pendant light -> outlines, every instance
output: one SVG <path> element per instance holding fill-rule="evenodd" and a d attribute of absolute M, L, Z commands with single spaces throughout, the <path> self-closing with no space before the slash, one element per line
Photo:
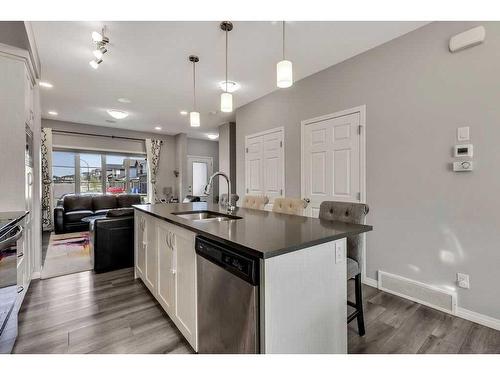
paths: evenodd
<path fill-rule="evenodd" d="M 193 127 L 199 127 L 200 125 L 200 116 L 199 112 L 196 111 L 196 73 L 195 66 L 198 61 L 199 63 L 199 59 L 198 56 L 192 55 L 189 56 L 189 61 L 193 63 L 193 108 L 191 112 L 190 113 L 190 126 Z"/>
<path fill-rule="evenodd" d="M 285 59 L 285 20 L 282 23 L 282 61 L 277 63 L 277 88 L 287 88 L 293 86 L 293 75 L 292 62 Z"/>
<path fill-rule="evenodd" d="M 228 92 L 228 32 L 233 29 L 232 23 L 228 21 L 225 21 L 220 24 L 220 28 L 225 32 L 225 86 L 224 91 L 221 95 L 221 107 L 220 105 L 221 112 L 233 112 L 233 105 L 232 94 Z"/>

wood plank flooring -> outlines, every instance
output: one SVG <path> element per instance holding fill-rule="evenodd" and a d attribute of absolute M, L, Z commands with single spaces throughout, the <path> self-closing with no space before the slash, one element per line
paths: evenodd
<path fill-rule="evenodd" d="M 132 268 L 101 274 L 95 274 L 90 271 L 43 280 L 34 280 L 30 286 L 19 314 L 19 328 L 18 337 L 13 352 L 18 353 L 191 353 L 192 349 L 140 280 L 134 280 Z"/>
<path fill-rule="evenodd" d="M 500 332 L 436 310 L 368 286 L 363 285 L 366 333 L 364 337 L 358 337 L 356 319 L 348 325 L 348 352 L 354 354 L 368 353 L 379 354 L 390 354 L 394 353 L 409 354 L 425 354 L 492 353 L 500 354 Z M 349 282 L 348 287 L 348 294 L 353 301 L 354 285 Z"/>
<path fill-rule="evenodd" d="M 192 353 L 192 349 L 140 280 L 133 280 L 133 269 L 126 269 L 102 274 L 95 274 L 89 271 L 50 279 L 32 281 L 19 315 L 19 333 L 13 353 Z M 500 353 L 500 332 L 432 309 L 364 285 L 366 333 L 364 337 L 358 337 L 356 320 L 348 324 L 348 349 L 350 353 Z M 349 294 L 353 294 L 353 285 L 349 284 Z"/>

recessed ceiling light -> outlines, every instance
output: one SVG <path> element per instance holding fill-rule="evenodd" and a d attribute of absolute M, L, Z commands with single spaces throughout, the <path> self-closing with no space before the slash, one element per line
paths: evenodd
<path fill-rule="evenodd" d="M 48 114 L 53 116 L 57 116 L 58 114 L 58 112 L 56 111 L 51 110 L 53 111 L 48 111 Z"/>
<path fill-rule="evenodd" d="M 118 110 L 109 109 L 108 111 L 107 109 L 107 113 L 112 117 L 119 120 L 128 117 L 129 114 L 127 112 Z"/>
<path fill-rule="evenodd" d="M 207 134 L 207 137 L 211 140 L 213 140 L 218 139 L 219 135 L 217 134 Z"/>
<path fill-rule="evenodd" d="M 117 101 L 123 103 L 128 103 L 126 104 L 133 102 L 130 99 L 126 98 L 118 98 Z"/>
<path fill-rule="evenodd" d="M 229 93 L 231 93 L 237 91 L 241 87 L 239 83 L 232 81 L 227 80 L 227 91 L 226 88 L 226 81 L 223 81 L 219 82 L 219 86 L 221 90 L 226 91 Z"/>
<path fill-rule="evenodd" d="M 39 84 L 41 87 L 48 88 L 53 88 L 53 85 L 51 83 L 43 81 L 40 81 Z"/>
<path fill-rule="evenodd" d="M 180 114 L 184 116 L 185 116 L 189 113 L 188 112 L 183 110 L 184 111 L 180 111 Z"/>
<path fill-rule="evenodd" d="M 162 130 L 162 127 L 158 126 L 155 126 L 154 129 L 158 131 Z"/>

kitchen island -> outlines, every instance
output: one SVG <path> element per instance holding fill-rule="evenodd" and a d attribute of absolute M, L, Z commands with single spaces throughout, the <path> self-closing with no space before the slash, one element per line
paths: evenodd
<path fill-rule="evenodd" d="M 255 313 L 257 345 L 255 351 L 262 353 L 347 353 L 346 262 L 346 237 L 363 233 L 372 230 L 372 226 L 323 221 L 312 218 L 250 209 L 238 208 L 228 215 L 224 208 L 204 202 L 195 203 L 135 205 L 135 275 L 142 280 L 186 338 L 195 351 L 207 352 L 202 339 L 207 336 L 206 315 L 214 313 L 205 304 L 207 297 L 206 279 L 202 267 L 197 266 L 206 260 L 195 253 L 195 242 L 197 237 L 228 250 L 238 258 L 255 260 L 257 281 L 254 288 L 257 292 Z M 220 285 L 220 295 L 225 293 L 224 285 Z M 242 345 L 242 352 L 248 351 L 248 345 Z M 212 298 L 218 298 L 216 293 L 212 293 Z"/>

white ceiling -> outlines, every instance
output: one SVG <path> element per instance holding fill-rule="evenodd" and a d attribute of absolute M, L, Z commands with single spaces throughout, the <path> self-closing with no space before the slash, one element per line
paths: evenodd
<path fill-rule="evenodd" d="M 52 109 L 59 113 L 56 119 L 60 120 L 141 131 L 153 131 L 154 126 L 162 126 L 162 133 L 174 134 L 185 132 L 194 137 L 203 137 L 207 133 L 216 131 L 219 124 L 234 119 L 234 114 L 223 114 L 218 111 L 220 91 L 217 84 L 224 79 L 224 32 L 219 29 L 219 22 L 32 22 L 42 64 L 42 80 L 52 83 L 55 88 L 42 90 L 42 118 L 52 118 L 46 113 Z M 308 76 L 386 42 L 424 25 L 427 22 L 286 22 L 286 57 L 293 62 L 295 81 Z M 229 80 L 236 80 L 242 88 L 233 95 L 235 107 L 241 106 L 275 90 L 275 65 L 281 58 L 281 22 L 242 22 L 233 22 L 235 28 L 229 34 Z M 196 130 L 189 127 L 188 118 L 179 114 L 181 110 L 192 110 L 192 65 L 188 61 L 189 54 L 196 54 L 201 58 L 197 66 L 197 102 L 201 117 L 201 127 Z M 91 31 L 100 30 L 104 24 L 107 28 L 107 35 L 110 39 L 109 50 L 98 70 L 92 69 L 88 64 L 92 57 Z M 130 117 L 112 124 L 105 121 L 112 119 L 105 111 L 110 108 L 130 111 Z M 118 103 L 117 98 L 131 98 L 131 104 Z"/>

